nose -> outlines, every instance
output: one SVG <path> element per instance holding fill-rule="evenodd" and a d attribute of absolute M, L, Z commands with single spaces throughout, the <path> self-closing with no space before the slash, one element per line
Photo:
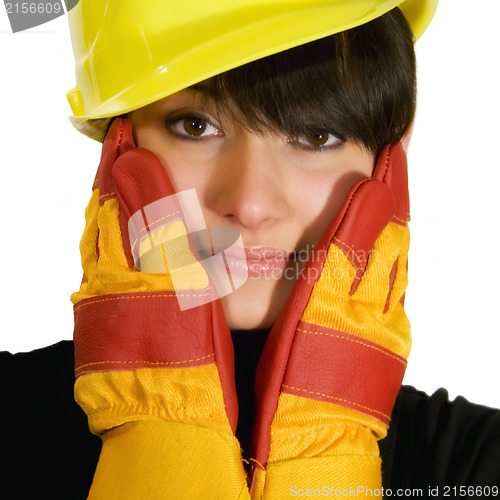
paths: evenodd
<path fill-rule="evenodd" d="M 270 228 L 279 221 L 285 219 L 289 212 L 289 207 L 286 189 L 286 180 L 283 175 L 286 171 L 285 158 L 280 148 L 278 139 L 266 137 L 261 137 L 251 133 L 247 133 L 237 141 L 233 142 L 222 154 L 216 170 L 215 188 L 213 194 L 213 207 L 216 213 L 235 225 L 250 229 L 266 229 Z"/>

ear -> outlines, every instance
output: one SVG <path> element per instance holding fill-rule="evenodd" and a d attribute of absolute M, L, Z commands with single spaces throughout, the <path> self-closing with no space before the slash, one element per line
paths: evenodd
<path fill-rule="evenodd" d="M 407 152 L 408 154 L 408 150 L 413 131 L 415 120 L 414 118 L 412 122 L 412 123 L 403 137 L 401 141 L 401 144 L 406 154 Z"/>

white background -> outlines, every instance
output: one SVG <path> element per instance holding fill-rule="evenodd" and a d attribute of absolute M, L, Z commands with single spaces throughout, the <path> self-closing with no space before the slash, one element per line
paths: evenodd
<path fill-rule="evenodd" d="M 451 398 L 461 394 L 473 401 L 500 408 L 499 304 L 500 269 L 499 240 L 498 236 L 500 168 L 498 145 L 500 138 L 500 106 L 499 37 L 500 2 L 496 0 L 441 0 L 434 22 L 417 45 L 419 72 L 419 103 L 414 135 L 409 154 L 412 213 L 412 247 L 410 257 L 410 282 L 406 303 L 413 330 L 413 348 L 405 381 L 429 393 L 442 386 L 448 388 Z M 82 276 L 78 246 L 84 223 L 84 213 L 100 153 L 100 145 L 74 131 L 67 119 L 71 111 L 64 94 L 74 86 L 73 61 L 66 16 L 24 32 L 12 34 L 4 8 L 0 3 L 0 263 L 0 350 L 26 351 L 72 337 L 73 317 L 69 294 L 78 288 Z"/>

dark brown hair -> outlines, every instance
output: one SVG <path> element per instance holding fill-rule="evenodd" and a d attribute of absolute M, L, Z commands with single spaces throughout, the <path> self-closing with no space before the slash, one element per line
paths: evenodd
<path fill-rule="evenodd" d="M 239 112 L 246 127 L 259 132 L 270 130 L 292 137 L 331 131 L 340 138 L 362 143 L 368 150 L 376 154 L 386 145 L 398 142 L 409 128 L 415 115 L 416 97 L 416 66 L 412 32 L 402 12 L 396 8 L 382 16 L 363 25 L 250 63 L 214 77 L 205 82 L 220 111 Z"/>

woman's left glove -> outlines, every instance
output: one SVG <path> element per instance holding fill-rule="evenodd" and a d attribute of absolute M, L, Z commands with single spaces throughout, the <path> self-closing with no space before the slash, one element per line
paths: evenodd
<path fill-rule="evenodd" d="M 240 499 L 249 497 L 239 444 L 234 435 L 238 411 L 234 380 L 234 360 L 230 333 L 219 301 L 212 301 L 198 307 L 181 310 L 178 300 L 179 293 L 195 301 L 211 290 L 212 284 L 194 254 L 181 209 L 173 201 L 167 213 L 156 213 L 147 206 L 174 193 L 164 168 L 152 153 L 134 146 L 130 121 L 116 118 L 107 134 L 91 200 L 86 211 L 86 225 L 80 246 L 84 276 L 80 291 L 72 295 L 75 317 L 76 399 L 88 416 L 90 430 L 102 437 L 103 445 L 89 498 L 101 500 L 188 498 Z M 189 269 L 191 289 L 176 292 L 172 275 L 166 266 L 161 274 L 138 271 L 134 265 L 134 252 L 129 244 L 129 220 L 136 213 L 141 213 L 147 238 L 137 238 L 133 243 L 144 262 L 143 271 L 176 254 Z"/>
<path fill-rule="evenodd" d="M 404 298 L 407 282 L 407 257 L 409 246 L 409 203 L 406 156 L 402 145 L 386 146 L 380 154 L 372 176 L 360 181 L 352 188 L 339 212 L 324 233 L 269 335 L 257 369 L 256 390 L 258 409 L 255 433 L 255 471 L 252 482 L 252 499 L 271 499 L 319 493 L 323 496 L 356 496 L 362 498 L 381 495 L 382 487 L 381 463 L 377 441 L 386 435 L 392 409 L 402 381 L 411 344 L 410 327 L 404 309 Z"/>

